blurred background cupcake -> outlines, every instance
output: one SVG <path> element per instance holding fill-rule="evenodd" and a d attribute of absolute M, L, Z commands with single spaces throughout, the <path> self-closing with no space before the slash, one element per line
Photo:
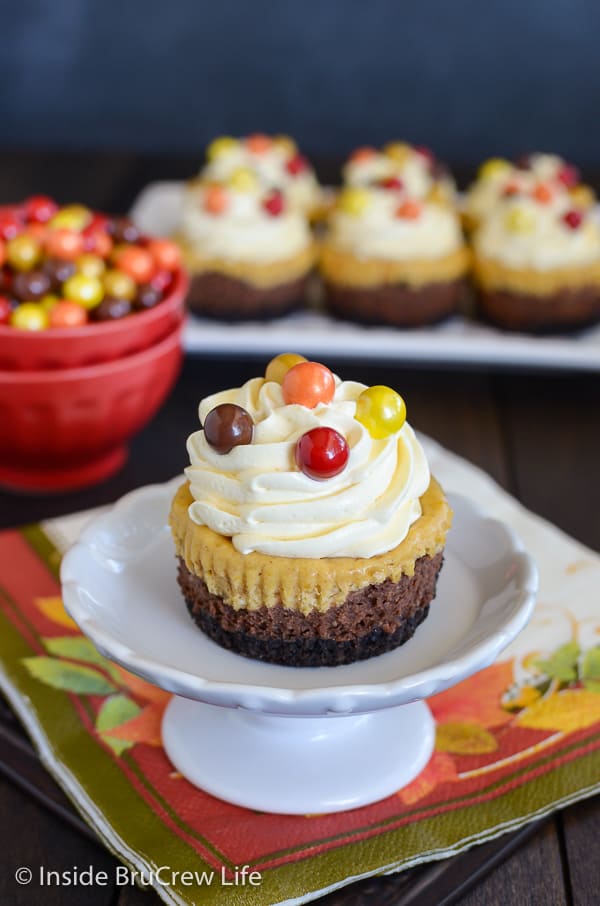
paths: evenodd
<path fill-rule="evenodd" d="M 474 277 L 478 287 L 481 313 L 490 321 L 501 327 L 512 330 L 549 331 L 582 327 L 600 319 L 600 228 L 591 211 L 574 205 L 570 194 L 556 188 L 552 182 L 538 183 L 533 192 L 514 194 L 504 197 L 487 217 L 473 236 L 474 262 Z"/>
<path fill-rule="evenodd" d="M 389 180 L 385 186 L 347 186 L 341 192 L 329 222 L 329 229 L 322 246 L 320 264 L 329 307 L 337 316 L 373 323 L 382 323 L 400 326 L 415 326 L 435 322 L 455 312 L 463 292 L 470 257 L 464 243 L 457 214 L 447 203 L 412 196 Z"/>
<path fill-rule="evenodd" d="M 437 200 L 453 202 L 456 190 L 454 181 L 449 171 L 427 147 L 415 146 L 402 142 L 389 142 L 381 150 L 368 146 L 355 149 L 341 170 L 344 185 L 359 186 L 373 186 L 380 185 L 404 190 L 411 197 L 420 199 L 434 196 Z"/>
<path fill-rule="evenodd" d="M 561 195 L 568 194 L 572 203 L 581 208 L 587 208 L 594 203 L 595 197 L 591 188 L 582 184 L 578 168 L 557 155 L 536 152 L 522 156 L 514 163 L 502 158 L 490 158 L 480 166 L 476 179 L 466 193 L 463 215 L 465 228 L 469 231 L 476 229 L 494 209 L 498 202 L 506 196 L 538 192 L 543 196 L 549 194 L 548 201 L 559 199 Z"/>
<path fill-rule="evenodd" d="M 303 303 L 309 276 L 315 261 L 315 249 L 307 218 L 278 188 L 266 188 L 254 171 L 243 166 L 231 171 L 226 181 L 196 182 L 188 186 L 185 195 L 179 232 L 177 236 L 191 280 L 188 302 L 190 309 L 197 314 L 225 319 L 269 317 L 283 314 Z"/>
<path fill-rule="evenodd" d="M 199 175 L 200 181 L 217 182 L 227 182 L 232 175 L 241 168 L 251 170 L 265 189 L 276 189 L 284 193 L 291 207 L 299 211 L 310 219 L 318 217 L 322 204 L 321 190 L 314 171 L 306 157 L 302 155 L 293 139 L 286 135 L 269 136 L 257 133 L 241 138 L 222 136 L 213 140 L 206 150 L 206 163 Z"/>

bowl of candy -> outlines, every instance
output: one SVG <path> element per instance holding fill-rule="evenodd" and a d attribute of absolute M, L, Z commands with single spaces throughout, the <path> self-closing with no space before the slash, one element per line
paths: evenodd
<path fill-rule="evenodd" d="M 161 340 L 182 323 L 188 283 L 178 247 L 168 240 L 143 236 L 127 217 L 111 217 L 77 204 L 60 207 L 48 196 L 34 196 L 21 204 L 0 209 L 0 370 L 32 370 L 81 367 L 113 360 L 142 350 Z"/>

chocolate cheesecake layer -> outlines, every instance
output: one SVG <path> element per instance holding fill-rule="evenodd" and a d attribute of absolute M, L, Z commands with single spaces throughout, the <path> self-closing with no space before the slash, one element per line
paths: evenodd
<path fill-rule="evenodd" d="M 466 289 L 466 281 L 462 279 L 452 281 L 438 282 L 415 286 L 397 283 L 384 284 L 376 286 L 355 287 L 327 282 L 326 289 L 328 306 L 332 312 L 340 317 L 371 324 L 389 324 L 402 327 L 415 327 L 440 321 L 456 312 L 460 300 Z"/>
<path fill-rule="evenodd" d="M 192 275 L 187 301 L 189 309 L 199 315 L 214 318 L 231 320 L 250 319 L 261 319 L 279 316 L 299 307 L 304 303 L 309 275 L 284 283 L 268 286 L 258 286 L 218 272 L 208 271 L 198 274 Z"/>
<path fill-rule="evenodd" d="M 478 302 L 481 314 L 489 321 L 507 330 L 522 330 L 549 333 L 579 330 L 600 321 L 600 286 L 584 286 L 583 287 L 563 288 L 551 294 L 539 295 L 532 293 L 518 293 L 510 290 L 494 289 L 480 290 Z"/>
<path fill-rule="evenodd" d="M 324 611 L 313 610 L 307 614 L 278 605 L 250 610 L 243 608 L 235 609 L 221 598 L 209 592 L 204 581 L 190 572 L 183 561 L 179 560 L 178 580 L 192 618 L 207 635 L 223 647 L 251 658 L 293 666 L 334 666 L 368 658 L 394 649 L 409 639 L 426 616 L 435 593 L 438 574 L 442 565 L 443 551 L 433 557 L 423 556 L 416 561 L 413 576 L 403 576 L 397 583 L 389 580 L 351 592 L 343 603 Z"/>

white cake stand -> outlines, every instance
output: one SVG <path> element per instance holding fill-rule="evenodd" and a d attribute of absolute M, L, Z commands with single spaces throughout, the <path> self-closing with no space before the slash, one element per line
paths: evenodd
<path fill-rule="evenodd" d="M 375 802 L 409 783 L 427 763 L 434 745 L 434 723 L 424 699 L 462 680 L 492 662 L 525 625 L 533 610 L 537 584 L 536 568 L 515 534 L 503 524 L 485 516 L 464 497 L 450 497 L 455 517 L 446 548 L 445 562 L 431 612 L 412 640 L 395 651 L 360 663 L 332 668 L 293 668 L 261 663 L 227 652 L 208 639 L 191 621 L 175 581 L 176 563 L 166 517 L 178 481 L 133 491 L 85 529 L 79 541 L 64 557 L 61 574 L 65 607 L 100 652 L 132 672 L 174 694 L 162 720 L 165 751 L 177 769 L 193 784 L 229 802 L 263 811 L 296 814 L 336 812 Z"/>

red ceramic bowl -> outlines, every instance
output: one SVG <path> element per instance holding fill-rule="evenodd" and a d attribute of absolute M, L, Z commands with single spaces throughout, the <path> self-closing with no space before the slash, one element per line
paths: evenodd
<path fill-rule="evenodd" d="M 189 281 L 184 271 L 178 271 L 175 276 L 173 286 L 168 296 L 153 308 L 118 320 L 87 324 L 78 328 L 60 328 L 37 331 L 20 330 L 6 325 L 0 325 L 0 370 L 33 370 L 75 368 L 112 361 L 148 348 L 169 334 L 182 322 L 184 315 L 184 305 Z"/>
<path fill-rule="evenodd" d="M 103 364 L 71 369 L 21 372 L 0 371 L 0 484 L 19 489 L 60 491 L 93 484 L 109 476 L 123 464 L 127 454 L 126 444 L 155 414 L 176 381 L 182 359 L 180 324 L 154 346 L 133 355 Z"/>

